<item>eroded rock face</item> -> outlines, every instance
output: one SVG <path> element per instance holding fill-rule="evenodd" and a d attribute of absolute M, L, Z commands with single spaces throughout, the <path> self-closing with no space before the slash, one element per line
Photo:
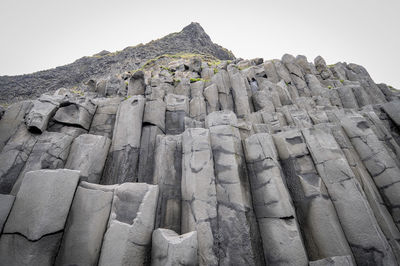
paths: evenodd
<path fill-rule="evenodd" d="M 104 236 L 99 265 L 143 265 L 149 261 L 147 254 L 151 247 L 151 238 L 154 227 L 155 214 L 156 210 L 158 194 L 158 186 L 141 183 L 125 183 L 115 188 L 114 195 L 108 227 Z"/>
<path fill-rule="evenodd" d="M 82 186 L 78 186 L 71 208 L 70 213 L 65 228 L 65 230 L 56 263 L 58 265 L 96 265 L 98 261 L 99 256 L 104 233 L 106 229 L 112 202 L 113 195 L 113 191 L 103 191 L 99 189 L 90 188 L 86 188 Z"/>
<path fill-rule="evenodd" d="M 90 99 L 86 98 L 78 98 L 78 99 L 66 101 L 60 103 L 60 107 L 57 111 L 54 116 L 54 120 L 61 123 L 66 124 L 77 126 L 81 127 L 89 131 L 93 116 L 95 113 L 97 107 Z"/>
<path fill-rule="evenodd" d="M 76 138 L 73 142 L 70 149 L 69 155 L 65 164 L 65 168 L 80 171 L 81 179 L 93 183 L 99 183 L 107 156 L 111 142 L 109 138 L 103 136 L 99 136 L 88 134 L 84 134 Z"/>
<path fill-rule="evenodd" d="M 205 129 L 196 128 L 186 130 L 182 136 L 182 195 L 182 225 L 181 229 L 182 233 L 186 233 L 197 230 L 198 240 L 199 265 L 218 265 L 218 242 L 217 238 L 218 232 L 217 209 L 217 199 L 215 183 L 214 166 L 211 147 L 209 130 Z"/>
<path fill-rule="evenodd" d="M 53 265 L 63 233 L 64 227 L 79 179 L 79 172 L 71 170 L 61 169 L 63 170 L 44 170 L 32 171 L 26 174 L 16 197 L 15 201 L 4 228 L 3 234 L 0 239 L 0 255 L 5 265 Z"/>
<path fill-rule="evenodd" d="M 247 60 L 221 61 L 208 55 L 178 54 L 163 55 L 149 61 L 139 63 L 135 60 L 146 52 L 141 49 L 139 54 L 127 54 L 125 50 L 115 55 L 103 51 L 94 58 L 103 58 L 105 68 L 109 58 L 121 60 L 104 77 L 100 68 L 94 78 L 88 68 L 85 82 L 73 88 L 62 88 L 33 100 L 10 105 L 0 119 L 0 265 L 271 265 L 400 265 L 399 203 L 400 133 L 398 114 L 400 93 L 385 84 L 375 84 L 363 67 L 354 64 L 340 63 L 328 66 L 321 56 L 311 63 L 303 56 L 284 55 L 281 60 L 265 60 L 258 58 Z M 191 45 L 208 40 L 194 23 L 186 33 Z M 154 41 L 149 44 L 152 50 L 161 52 Z M 167 37 L 176 40 L 177 33 Z M 135 61 L 129 67 L 122 64 Z"/>
<path fill-rule="evenodd" d="M 158 229 L 154 230 L 152 238 L 152 258 L 151 265 L 156 266 L 160 266 L 187 265 L 198 265 L 197 251 L 198 247 L 197 238 L 197 232 L 190 232 L 183 235 L 179 235 L 172 230 L 164 229 Z"/>
<path fill-rule="evenodd" d="M 133 96 L 120 104 L 117 114 L 114 128 L 112 144 L 111 143 L 110 152 L 104 170 L 102 182 L 104 184 L 112 184 L 130 181 L 135 181 L 137 178 L 136 173 L 141 139 L 142 123 L 145 101 L 142 96 Z"/>

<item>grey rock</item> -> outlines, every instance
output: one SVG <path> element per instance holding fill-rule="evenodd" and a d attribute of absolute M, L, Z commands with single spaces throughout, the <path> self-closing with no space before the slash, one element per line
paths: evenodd
<path fill-rule="evenodd" d="M 310 266 L 353 266 L 355 265 L 352 260 L 351 256 L 336 256 L 332 257 L 326 258 L 320 260 L 314 261 L 310 261 Z"/>
<path fill-rule="evenodd" d="M 220 70 L 219 72 L 215 74 L 212 78 L 212 83 L 216 84 L 218 91 L 218 98 L 221 110 L 233 110 L 233 100 L 231 92 L 231 84 L 229 76 L 227 71 L 225 70 Z"/>
<path fill-rule="evenodd" d="M 350 139 L 355 149 L 358 153 L 365 166 L 368 170 L 381 194 L 398 228 L 400 227 L 400 212 L 398 208 L 398 203 L 400 199 L 400 195 L 396 192 L 400 184 L 400 171 L 395 162 L 391 157 L 383 145 L 378 139 L 364 118 L 355 116 L 351 118 L 346 117 L 342 119 L 342 125 Z"/>
<path fill-rule="evenodd" d="M 140 71 L 135 72 L 128 82 L 128 88 L 127 95 L 130 96 L 139 95 L 143 95 L 145 91 L 144 72 L 139 70 Z"/>
<path fill-rule="evenodd" d="M 344 155 L 332 135 L 317 129 L 303 129 L 302 132 L 316 166 L 317 170 L 324 182 L 334 205 L 340 222 L 353 253 L 355 260 L 357 264 L 367 264 L 372 262 L 376 265 L 397 265 L 396 260 L 392 251 L 379 226 L 368 202 Z M 360 233 L 368 231 L 368 235 Z"/>
<path fill-rule="evenodd" d="M 197 81 L 196 82 L 190 83 L 190 92 L 191 98 L 193 98 L 197 96 L 202 96 L 204 90 L 205 84 L 206 83 L 203 80 Z"/>
<path fill-rule="evenodd" d="M 304 73 L 301 67 L 296 63 L 296 59 L 292 55 L 286 54 L 282 57 L 282 61 L 288 70 L 290 74 L 294 84 L 296 87 L 300 97 L 309 97 L 311 94 L 304 77 Z"/>
<path fill-rule="evenodd" d="M 250 186 L 247 174 L 246 167 L 239 130 L 229 125 L 216 125 L 210 127 L 210 136 L 215 168 L 216 185 L 218 208 L 218 225 L 220 240 L 219 264 L 224 265 L 243 265 L 241 264 L 253 265 L 262 264 L 263 260 L 261 242 L 256 221 L 251 202 Z"/>
<path fill-rule="evenodd" d="M 265 259 L 268 264 L 281 265 L 289 264 L 304 265 L 308 265 L 307 255 L 304 248 L 300 231 L 295 218 L 295 213 L 289 193 L 286 187 L 280 166 L 278 162 L 277 153 L 271 135 L 267 134 L 256 134 L 244 140 L 244 146 L 252 193 L 253 204 L 263 242 L 263 246 Z M 292 236 L 283 242 L 284 237 L 289 235 Z"/>
<path fill-rule="evenodd" d="M 63 102 L 61 103 L 59 108 L 54 116 L 54 120 L 61 123 L 77 126 L 79 126 L 87 130 L 89 130 L 91 122 L 97 106 L 88 98 L 77 98 L 79 99 Z"/>
<path fill-rule="evenodd" d="M 231 111 L 226 111 L 220 111 L 214 112 L 206 116 L 205 125 L 208 128 L 218 125 L 226 125 L 237 126 L 238 122 L 236 115 Z"/>
<path fill-rule="evenodd" d="M 219 265 L 218 254 L 218 241 L 217 200 L 215 183 L 214 166 L 210 141 L 210 135 L 209 130 L 205 129 L 196 128 L 186 130 L 182 136 L 182 181 L 181 185 L 182 191 L 182 227 L 181 232 L 186 233 L 197 230 L 198 242 L 199 265 Z"/>
<path fill-rule="evenodd" d="M 253 94 L 252 97 L 253 102 L 255 110 L 258 111 L 262 110 L 268 112 L 275 112 L 275 107 L 272 100 L 272 96 L 271 93 L 266 92 L 268 91 L 262 90 L 264 91 L 259 91 Z"/>
<path fill-rule="evenodd" d="M 181 134 L 185 129 L 185 124 L 186 114 L 188 114 L 184 111 L 166 111 L 165 118 L 166 124 L 166 128 L 165 132 L 166 134 L 175 135 Z"/>
<path fill-rule="evenodd" d="M 30 241 L 21 235 L 15 234 L 3 234 L 0 239 L 0 254 L 1 260 L 0 265 L 9 266 L 34 265 L 49 266 L 54 265 L 54 263 L 62 236 L 62 232 L 45 236 L 36 241 Z"/>
<path fill-rule="evenodd" d="M 161 100 L 155 100 L 153 101 L 146 101 L 143 118 L 143 123 L 148 123 L 157 126 L 164 132 L 165 130 L 165 121 L 166 103 Z"/>
<path fill-rule="evenodd" d="M 144 113 L 145 99 L 141 96 L 133 96 L 120 104 L 117 114 L 113 134 L 112 142 L 101 182 L 103 184 L 113 184 L 136 180 L 138 158 L 141 138 L 143 111 Z"/>
<path fill-rule="evenodd" d="M 325 61 L 321 56 L 317 56 L 314 60 L 315 67 L 318 74 L 321 79 L 324 80 L 331 78 L 333 75 L 329 68 L 327 66 Z"/>
<path fill-rule="evenodd" d="M 280 79 L 276 71 L 275 66 L 273 62 L 274 61 L 268 60 L 270 61 L 265 61 L 263 65 L 264 67 L 265 72 L 268 80 L 274 83 L 278 83 L 280 80 Z"/>
<path fill-rule="evenodd" d="M 337 91 L 342 103 L 344 109 L 345 108 L 353 108 L 357 109 L 359 107 L 356 99 L 351 88 L 347 86 L 344 86 L 337 88 Z"/>
<path fill-rule="evenodd" d="M 342 150 L 355 176 L 360 183 L 366 195 L 368 201 L 373 211 L 378 223 L 392 248 L 392 249 L 398 261 L 400 257 L 400 245 L 396 239 L 400 238 L 400 233 L 394 222 L 392 217 L 385 205 L 383 200 L 372 178 L 365 167 L 344 130 L 340 124 L 324 124 L 320 125 L 322 129 L 330 131 Z"/>
<path fill-rule="evenodd" d="M 81 186 L 78 186 L 71 208 L 59 252 L 56 261 L 56 265 L 95 265 L 97 264 L 103 237 L 105 232 L 110 211 L 113 196 L 113 192 L 105 192 L 101 190 L 92 189 L 88 189 Z"/>
<path fill-rule="evenodd" d="M 187 114 L 189 114 L 189 98 L 183 95 L 170 94 L 172 93 L 165 95 L 166 109 L 168 111 L 176 112 L 179 111 L 183 111 Z"/>
<path fill-rule="evenodd" d="M 16 197 L 14 204 L 4 228 L 4 233 L 11 234 L 17 233 L 25 236 L 28 240 L 35 241 L 46 235 L 54 233 L 63 230 L 79 178 L 79 171 L 68 170 L 64 169 L 56 170 L 44 170 L 32 171 L 26 174 Z"/>
<path fill-rule="evenodd" d="M 168 136 L 158 135 L 156 139 L 156 145 L 154 157 L 154 170 L 152 183 L 159 185 L 159 195 L 157 207 L 157 213 L 156 217 L 155 228 L 164 228 L 172 230 L 178 233 L 181 233 L 181 201 L 182 197 L 181 190 L 182 168 L 182 135 Z"/>
<path fill-rule="evenodd" d="M 157 126 L 147 125 L 142 128 L 142 132 L 140 150 L 139 157 L 138 172 L 137 177 L 138 175 L 138 182 L 141 182 L 151 184 L 153 180 L 153 175 L 155 160 L 154 153 L 156 142 L 157 135 L 164 134 Z"/>
<path fill-rule="evenodd" d="M 310 260 L 316 260 L 331 256 L 342 255 L 351 255 L 352 253 L 348 244 L 335 210 L 323 181 L 318 174 L 311 157 L 307 149 L 306 144 L 299 130 L 291 130 L 274 135 L 274 139 L 279 153 L 286 178 L 286 181 L 296 207 L 297 218 L 303 233 L 305 246 Z"/>
<path fill-rule="evenodd" d="M 217 111 L 219 110 L 218 91 L 217 85 L 213 84 L 211 84 L 211 85 L 205 88 L 203 94 L 205 98 L 206 102 L 207 114 L 209 114 L 215 111 Z"/>
<path fill-rule="evenodd" d="M 25 114 L 30 110 L 33 105 L 31 101 L 23 101 L 13 104 L 7 108 L 5 112 L 0 121 L 0 152 L 6 144 L 9 139 L 14 135 L 20 125 L 24 122 Z"/>
<path fill-rule="evenodd" d="M 29 157 L 32 150 L 36 142 L 36 137 L 29 132 L 24 124 L 22 123 L 18 129 L 5 146 L 0 154 L 0 193 L 10 193 L 24 166 Z"/>
<path fill-rule="evenodd" d="M 152 243 L 152 257 L 151 266 L 163 266 L 186 265 L 198 265 L 197 251 L 198 249 L 197 236 L 197 232 L 190 232 L 183 235 L 179 235 L 172 230 L 164 229 L 158 229 L 153 232 Z"/>
<path fill-rule="evenodd" d="M 111 212 L 109 222 L 103 241 L 99 263 L 100 266 L 111 265 L 143 265 L 148 261 L 147 254 L 150 250 L 151 246 L 151 238 L 154 227 L 155 216 L 158 194 L 158 186 L 139 183 L 125 183 L 115 188 Z"/>
<path fill-rule="evenodd" d="M 14 202 L 15 198 L 15 196 L 4 194 L 0 194 L 0 235 L 1 233 L 4 225 L 6 221 Z"/>
<path fill-rule="evenodd" d="M 80 172 L 81 179 L 93 183 L 99 183 L 107 156 L 111 142 L 109 138 L 102 136 L 93 135 L 89 134 L 81 135 L 74 140 L 71 147 L 69 155 L 65 164 L 65 168 L 73 170 L 79 170 Z"/>
<path fill-rule="evenodd" d="M 45 132 L 39 136 L 26 162 L 24 168 L 20 172 L 17 180 L 16 180 L 11 192 L 12 195 L 17 195 L 20 186 L 24 178 L 25 173 L 36 170 L 45 169 L 54 169 L 63 168 L 67 159 L 69 152 L 73 139 L 73 137 L 62 133 L 50 132 Z"/>
<path fill-rule="evenodd" d="M 400 127 L 400 101 L 393 101 L 383 105 L 383 109 L 393 122 L 399 127 Z"/>
<path fill-rule="evenodd" d="M 206 104 L 205 100 L 203 96 L 196 96 L 190 100 L 190 117 L 196 120 L 203 121 L 204 121 L 207 112 L 206 109 Z"/>
<path fill-rule="evenodd" d="M 232 93 L 234 102 L 235 112 L 239 118 L 250 113 L 249 99 L 247 94 L 245 82 L 246 82 L 239 72 L 234 74 L 230 74 L 229 73 L 232 86 Z"/>
<path fill-rule="evenodd" d="M 50 118 L 54 115 L 58 107 L 58 103 L 48 98 L 42 97 L 37 100 L 33 100 L 33 106 L 25 118 L 25 122 L 29 130 L 30 131 L 36 133 L 40 133 L 44 132 L 47 128 L 48 123 Z"/>
<path fill-rule="evenodd" d="M 96 111 L 92 120 L 89 133 L 96 135 L 100 135 L 108 137 L 112 140 L 115 120 L 118 107 L 121 102 L 121 98 L 117 97 L 111 98 L 99 98 L 94 101 L 97 106 Z"/>

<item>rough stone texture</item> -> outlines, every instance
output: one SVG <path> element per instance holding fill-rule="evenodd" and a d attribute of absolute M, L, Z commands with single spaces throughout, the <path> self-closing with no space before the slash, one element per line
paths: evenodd
<path fill-rule="evenodd" d="M 165 266 L 184 265 L 193 266 L 198 265 L 197 251 L 198 247 L 197 238 L 197 232 L 190 232 L 183 235 L 179 235 L 175 232 L 171 230 L 165 229 L 158 229 L 153 232 L 152 241 L 152 256 L 151 266 Z"/>
<path fill-rule="evenodd" d="M 182 144 L 181 135 L 169 136 L 158 135 L 156 138 L 156 145 L 154 157 L 154 170 L 152 183 L 159 185 L 159 197 L 157 207 L 157 213 L 155 225 L 155 228 L 164 228 L 172 230 L 178 233 L 181 233 L 181 200 L 182 196 L 181 191 L 182 167 Z"/>
<path fill-rule="evenodd" d="M 214 166 L 210 141 L 210 135 L 209 130 L 205 129 L 196 128 L 194 129 L 187 129 L 182 136 L 182 216 L 181 232 L 186 233 L 197 230 L 198 242 L 199 265 L 219 265 L 218 261 L 218 241 L 217 200 L 215 183 Z"/>
<path fill-rule="evenodd" d="M 165 119 L 166 103 L 161 100 L 156 100 L 152 101 L 147 101 L 145 107 L 143 118 L 143 123 L 148 123 L 157 126 L 164 132 L 165 132 Z"/>
<path fill-rule="evenodd" d="M 125 183 L 115 188 L 114 195 L 109 222 L 103 241 L 99 263 L 100 266 L 113 265 L 143 265 L 149 262 L 147 255 L 151 247 L 151 238 L 154 227 L 154 223 L 158 196 L 158 186 L 141 183 Z"/>
<path fill-rule="evenodd" d="M 18 233 L 23 235 L 28 239 L 32 241 L 38 240 L 45 235 L 57 232 L 63 229 L 79 178 L 79 171 L 61 169 L 56 170 L 44 170 L 32 171 L 26 174 L 16 197 L 15 202 L 4 228 L 4 233 Z"/>
<path fill-rule="evenodd" d="M 317 170 L 324 182 L 337 212 L 342 227 L 352 251 L 357 264 L 365 265 L 372 263 L 375 265 L 397 265 L 393 252 L 377 223 L 376 219 L 368 202 L 346 159 L 332 135 L 324 132 L 318 129 L 304 129 L 302 132 L 313 159 Z M 368 234 L 361 233 L 368 231 Z"/>
<path fill-rule="evenodd" d="M 307 255 L 304 248 L 300 231 L 295 218 L 295 213 L 290 196 L 287 190 L 277 158 L 277 153 L 271 135 L 263 133 L 259 133 L 247 138 L 244 143 L 245 152 L 251 187 L 254 209 L 258 222 L 262 239 L 265 259 L 268 265 L 286 265 L 290 264 L 303 265 L 308 265 Z"/>
<path fill-rule="evenodd" d="M 54 115 L 57 110 L 58 106 L 58 102 L 53 101 L 50 97 L 42 97 L 37 100 L 33 100 L 33 105 L 31 109 L 25 118 L 25 122 L 30 132 L 35 132 L 40 133 L 44 132 L 47 128 L 48 123 L 50 118 Z"/>
<path fill-rule="evenodd" d="M 0 195 L 0 233 L 2 232 L 3 228 L 4 225 L 10 212 L 11 208 L 13 205 L 15 198 L 15 197 L 11 195 L 1 194 Z"/>
<path fill-rule="evenodd" d="M 191 23 L 185 27 L 178 33 L 174 34 L 170 34 L 160 39 L 148 43 L 144 45 L 139 45 L 128 47 L 119 52 L 112 53 L 105 51 L 99 53 L 92 56 L 85 56 L 68 65 L 27 75 L 11 76 L 0 76 L 0 102 L 9 102 L 28 98 L 38 96 L 50 90 L 56 90 L 62 87 L 71 87 L 76 85 L 80 82 L 93 78 L 106 78 L 113 81 L 115 74 L 137 69 L 144 65 L 148 60 L 164 54 L 189 53 L 197 53 L 208 54 L 221 60 L 231 60 L 235 59 L 234 55 L 226 49 L 212 42 L 208 35 L 198 23 Z M 107 82 L 107 91 L 111 90 L 111 82 Z M 35 91 L 30 89 L 35 87 Z"/>
<path fill-rule="evenodd" d="M 383 105 L 383 109 L 397 126 L 400 127 L 400 101 L 398 100 L 396 101 L 390 102 Z"/>
<path fill-rule="evenodd" d="M 287 183 L 295 205 L 297 213 L 297 218 L 303 233 L 305 246 L 310 260 L 316 260 L 331 256 L 344 255 L 348 255 L 352 254 L 338 219 L 335 208 L 330 199 L 329 195 L 322 179 L 318 174 L 311 157 L 307 149 L 306 144 L 299 130 L 291 130 L 274 135 L 275 140 L 286 178 Z"/>
<path fill-rule="evenodd" d="M 142 132 L 140 150 L 139 157 L 138 172 L 137 177 L 138 175 L 138 182 L 142 182 L 151 184 L 153 180 L 154 162 L 155 164 L 154 149 L 155 151 L 156 141 L 157 135 L 163 135 L 163 133 L 158 126 L 147 125 L 142 128 Z"/>
<path fill-rule="evenodd" d="M 352 260 L 353 259 L 349 256 L 334 256 L 336 257 L 331 257 L 315 261 L 310 261 L 309 266 L 353 266 L 355 265 Z"/>
<path fill-rule="evenodd" d="M 110 212 L 113 195 L 113 193 L 100 190 L 86 188 L 78 186 L 69 214 L 59 253 L 56 261 L 56 265 L 97 265 L 99 255 L 102 242 Z"/>
<path fill-rule="evenodd" d="M 216 185 L 218 208 L 218 222 L 220 241 L 219 263 L 222 265 L 242 264 L 255 265 L 263 263 L 261 243 L 255 217 L 252 206 L 251 199 L 250 188 L 240 136 L 238 129 L 229 125 L 216 125 L 210 127 L 211 144 L 215 168 Z M 217 114 L 225 117 L 224 113 Z"/>
<path fill-rule="evenodd" d="M 305 56 L 284 55 L 281 60 L 234 59 L 230 52 L 213 44 L 198 24 L 192 23 L 181 32 L 171 34 L 162 39 L 114 53 L 103 51 L 67 66 L 20 77 L 0 77 L 0 91 L 10 87 L 0 94 L 0 103 L 6 103 L 47 92 L 38 99 L 18 103 L 0 112 L 0 193 L 17 195 L 21 182 L 35 170 L 68 168 L 79 169 L 81 179 L 108 185 L 81 182 L 72 205 L 64 200 L 67 194 L 55 191 L 48 182 L 32 185 L 34 200 L 52 194 L 45 205 L 32 201 L 23 206 L 33 213 L 6 221 L 24 232 L 0 232 L 0 265 L 147 265 L 154 264 L 231 265 L 304 265 L 311 264 L 398 265 L 400 261 L 400 235 L 399 226 L 400 127 L 398 116 L 400 92 L 385 84 L 375 84 L 365 69 L 355 64 L 337 63 L 329 66 L 321 56 L 309 63 Z M 151 236 L 155 227 L 176 232 L 161 235 L 161 241 L 156 241 L 151 258 Z M 42 220 L 62 210 L 65 216 L 49 225 Z M 16 209 L 7 202 L 0 215 L 3 220 Z M 197 253 L 183 243 L 182 238 L 197 242 Z M 34 240 L 27 237 L 28 233 L 37 235 Z M 190 238 L 179 236 L 190 232 Z"/>
<path fill-rule="evenodd" d="M 42 169 L 54 169 L 63 168 L 67 159 L 69 152 L 73 139 L 73 137 L 62 133 L 50 132 L 46 132 L 39 136 L 26 162 L 24 167 L 20 173 L 12 189 L 11 194 L 16 195 L 23 180 L 25 174 L 29 171 L 37 170 Z"/>
<path fill-rule="evenodd" d="M 93 183 L 99 183 L 107 156 L 108 152 L 111 142 L 109 138 L 102 136 L 93 135 L 89 134 L 81 135 L 74 140 L 71 147 L 68 158 L 65 165 L 65 168 L 80 171 L 81 180 L 87 181 Z"/>
<path fill-rule="evenodd" d="M 142 126 L 142 121 L 145 103 L 145 99 L 141 96 L 134 96 L 120 103 L 116 118 L 112 142 L 101 182 L 103 184 L 113 184 L 136 180 L 136 173 L 140 146 Z"/>
<path fill-rule="evenodd" d="M 38 240 L 33 242 L 28 240 L 23 236 L 16 234 L 3 234 L 0 239 L 0 254 L 1 260 L 0 265 L 9 266 L 34 265 L 49 266 L 54 265 L 55 258 L 57 254 L 60 241 L 62 237 L 62 232 L 46 236 L 45 236 Z"/>
<path fill-rule="evenodd" d="M 112 140 L 115 120 L 116 115 L 119 105 L 122 99 L 118 97 L 111 98 L 103 98 L 97 99 L 93 102 L 98 105 L 92 121 L 89 133 L 96 135 L 100 135 L 108 137 Z"/>
<path fill-rule="evenodd" d="M 390 156 L 384 145 L 380 142 L 368 124 L 366 120 L 362 117 L 353 116 L 352 118 L 342 118 L 342 125 L 359 155 L 365 166 L 367 168 L 375 183 L 398 228 L 400 228 L 400 194 L 397 192 L 400 187 L 400 171 L 395 162 Z"/>
<path fill-rule="evenodd" d="M 30 110 L 33 105 L 31 101 L 23 101 L 13 104 L 7 108 L 5 112 L 0 121 L 0 152 L 6 144 L 9 139 L 13 136 L 18 129 L 19 125 L 24 122 L 25 114 Z"/>
<path fill-rule="evenodd" d="M 29 157 L 30 154 L 36 142 L 36 137 L 31 134 L 26 128 L 23 124 L 22 124 L 5 146 L 0 154 L 0 193 L 10 193 L 20 173 Z"/>
<path fill-rule="evenodd" d="M 97 107 L 90 99 L 86 98 L 80 98 L 71 100 L 60 103 L 60 107 L 57 111 L 54 116 L 54 120 L 61 123 L 71 125 L 78 126 L 88 130 L 90 129 L 90 126 Z"/>

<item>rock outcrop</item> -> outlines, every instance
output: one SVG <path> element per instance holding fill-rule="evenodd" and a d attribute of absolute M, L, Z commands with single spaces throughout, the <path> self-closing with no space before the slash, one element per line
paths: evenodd
<path fill-rule="evenodd" d="M 102 53 L 92 58 L 81 59 L 71 65 L 47 72 L 55 83 L 54 88 L 37 99 L 16 102 L 6 109 L 0 120 L 0 265 L 280 265 L 400 265 L 400 92 L 384 84 L 375 84 L 364 68 L 355 64 L 339 63 L 329 66 L 321 56 L 310 62 L 303 56 L 284 55 L 281 60 L 236 59 L 224 49 L 212 43 L 198 24 L 191 24 L 182 31 L 146 45 L 127 49 L 117 54 Z M 90 65 L 83 76 L 77 76 L 73 69 L 82 64 Z M 166 52 L 193 52 L 160 56 L 146 62 L 141 59 L 162 54 Z M 36 86 L 34 79 L 45 72 L 24 77 Z M 66 84 L 78 84 L 78 88 L 58 88 Z M 0 77 L 0 89 L 14 88 L 3 86 L 5 78 Z"/>

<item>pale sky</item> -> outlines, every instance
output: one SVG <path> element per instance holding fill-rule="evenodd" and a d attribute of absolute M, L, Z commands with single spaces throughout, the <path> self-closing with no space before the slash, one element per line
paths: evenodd
<path fill-rule="evenodd" d="M 153 1 L 145 0 L 138 1 L 118 0 L 0 0 L 0 75 L 11 75 L 29 73 L 70 63 L 83 56 L 94 54 L 102 50 L 115 51 L 141 43 L 146 43 L 170 33 L 179 31 L 192 21 L 199 22 L 213 41 L 229 49 L 238 57 L 247 58 L 262 57 L 266 59 L 281 58 L 285 53 L 306 55 L 310 62 L 319 54 L 330 64 L 340 61 L 356 63 L 365 66 L 376 83 L 384 82 L 400 89 L 400 0 L 229 0 L 211 0 L 194 1 L 184 0 Z"/>

